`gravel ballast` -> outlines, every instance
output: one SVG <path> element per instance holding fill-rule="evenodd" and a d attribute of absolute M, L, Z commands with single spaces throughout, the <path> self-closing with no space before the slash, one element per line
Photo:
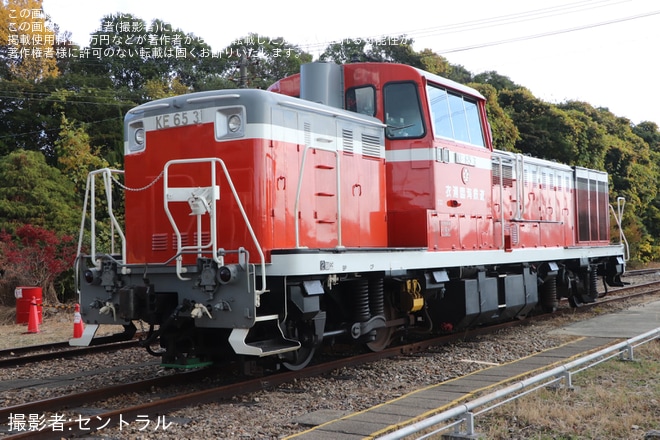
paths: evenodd
<path fill-rule="evenodd" d="M 342 368 L 324 376 L 298 380 L 272 389 L 233 398 L 229 401 L 186 408 L 157 418 L 153 417 L 130 423 L 121 427 L 107 428 L 97 434 L 98 438 L 115 439 L 209 439 L 279 439 L 310 428 L 302 423 L 310 413 L 337 416 L 363 410 L 421 388 L 467 374 L 490 365 L 507 363 L 559 345 L 570 340 L 569 336 L 549 335 L 552 329 L 580 319 L 587 319 L 588 315 L 576 314 L 500 331 L 493 335 L 481 336 L 471 340 L 440 347 L 434 347 L 424 352 L 379 361 L 358 367 Z M 81 389 L 90 386 L 84 370 L 103 367 L 108 371 L 95 379 L 99 386 L 108 382 L 132 381 L 163 374 L 171 374 L 156 363 L 146 365 L 156 359 L 142 350 L 126 350 L 118 353 L 98 354 L 81 359 L 57 361 L 16 371 L 0 371 L 0 380 L 46 376 L 69 375 L 75 372 L 80 375 Z M 59 312 L 46 315 L 39 334 L 25 335 L 25 326 L 11 325 L 0 326 L 3 336 L 2 344 L 33 345 L 51 341 L 68 339 L 73 329 L 73 318 Z M 13 390 L 2 397 L 3 406 L 33 399 L 68 390 L 50 390 L 41 387 Z M 158 397 L 132 395 L 113 403 L 116 407 Z M 114 369 L 110 367 L 140 365 L 135 368 Z M 607 312 L 612 306 L 604 306 L 597 313 Z"/>

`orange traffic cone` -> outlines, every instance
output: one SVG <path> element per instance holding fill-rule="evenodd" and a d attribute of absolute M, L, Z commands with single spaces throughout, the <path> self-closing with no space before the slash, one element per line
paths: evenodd
<path fill-rule="evenodd" d="M 39 315 L 37 307 L 36 297 L 33 296 L 32 298 L 29 315 L 28 326 L 27 333 L 39 333 Z"/>
<path fill-rule="evenodd" d="M 74 315 L 74 323 L 73 338 L 78 338 L 82 337 L 84 329 L 84 324 L 81 317 L 79 304 L 75 304 Z"/>

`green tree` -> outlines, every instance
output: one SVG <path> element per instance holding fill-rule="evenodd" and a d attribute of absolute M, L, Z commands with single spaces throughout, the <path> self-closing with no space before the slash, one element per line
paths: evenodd
<path fill-rule="evenodd" d="M 56 77 L 58 73 L 55 52 L 54 54 L 55 35 L 50 20 L 43 10 L 42 5 L 42 0 L 1 0 L 0 5 L 0 57 L 5 67 L 4 72 L 9 73 L 12 77 L 35 83 L 49 77 Z"/>
<path fill-rule="evenodd" d="M 76 82 L 81 76 L 65 74 L 55 78 L 48 78 L 38 83 L 32 83 L 21 79 L 7 80 L 0 80 L 0 155 L 4 155 L 18 149 L 40 151 L 45 155 L 49 164 L 56 165 L 57 157 L 54 145 L 60 130 L 60 116 L 63 112 L 70 118 L 89 124 L 89 133 L 92 145 L 101 148 L 101 154 L 111 162 L 120 160 L 123 149 L 122 124 L 124 115 L 135 103 L 123 98 L 124 94 L 115 90 L 108 83 L 106 88 L 88 87 L 84 81 Z"/>
<path fill-rule="evenodd" d="M 656 152 L 652 152 L 648 144 L 641 138 L 633 133 L 630 121 L 624 118 L 619 118 L 607 111 L 600 111 L 599 115 L 601 119 L 601 124 L 607 128 L 607 140 L 610 146 L 606 156 L 606 168 L 609 172 L 612 180 L 613 194 L 626 197 L 626 214 L 624 220 L 626 235 L 631 246 L 631 257 L 638 261 L 647 262 L 653 259 L 658 260 L 658 253 L 653 254 L 653 250 L 658 250 L 659 231 L 658 224 L 658 179 L 660 175 Z"/>
<path fill-rule="evenodd" d="M 369 51 L 366 53 L 371 61 L 388 62 L 393 62 L 405 64 L 419 68 L 423 68 L 422 55 L 413 49 L 414 40 L 404 35 L 370 40 Z"/>
<path fill-rule="evenodd" d="M 486 97 L 486 101 L 487 111 L 494 148 L 506 151 L 519 152 L 516 147 L 516 143 L 520 137 L 518 129 L 509 115 L 502 108 L 498 101 L 498 92 L 491 84 L 470 84 Z"/>
<path fill-rule="evenodd" d="M 414 41 L 404 35 L 394 37 L 390 37 L 379 39 L 358 37 L 356 38 L 348 38 L 344 40 L 330 44 L 319 57 L 319 61 L 332 62 L 339 64 L 359 62 L 392 62 L 405 64 L 419 68 L 423 68 L 422 57 L 429 56 L 429 52 L 418 53 L 413 49 L 412 45 Z"/>
<path fill-rule="evenodd" d="M 473 81 L 477 83 L 481 83 L 488 84 L 492 85 L 498 92 L 505 89 L 512 90 L 520 88 L 521 86 L 513 82 L 509 77 L 499 74 L 495 71 L 487 71 L 479 74 L 475 75 Z"/>
<path fill-rule="evenodd" d="M 221 52 L 224 58 L 223 73 L 224 78 L 233 81 L 236 87 L 244 87 L 264 89 L 279 79 L 299 72 L 301 65 L 312 61 L 312 56 L 295 45 L 290 44 L 280 37 L 272 38 L 251 33 L 246 36 L 236 40 Z"/>
<path fill-rule="evenodd" d="M 58 139 L 55 143 L 58 159 L 58 168 L 74 185 L 76 193 L 81 196 L 84 195 L 85 187 L 88 173 L 94 170 L 108 167 L 108 162 L 100 156 L 98 150 L 93 150 L 90 144 L 89 136 L 83 126 L 75 127 L 74 122 L 67 119 L 65 115 L 62 115 L 61 131 Z"/>
<path fill-rule="evenodd" d="M 446 76 L 447 78 L 452 80 L 463 84 L 467 84 L 473 81 L 473 77 L 471 72 L 461 65 L 452 65 L 450 70 Z"/>
<path fill-rule="evenodd" d="M 442 76 L 447 77 L 451 74 L 452 68 L 451 64 L 449 63 L 447 59 L 435 53 L 430 49 L 425 49 L 420 52 L 420 61 L 422 65 L 422 69 L 434 74 Z"/>
<path fill-rule="evenodd" d="M 86 194 L 88 174 L 92 171 L 110 167 L 108 162 L 99 155 L 98 149 L 94 149 L 90 144 L 89 139 L 84 126 L 70 121 L 63 114 L 60 136 L 56 143 L 58 158 L 58 170 L 73 183 L 78 204 L 82 206 L 86 197 L 93 197 L 95 208 L 97 245 L 99 249 L 110 249 L 112 230 L 110 224 L 107 200 L 107 194 L 101 180 L 97 178 L 96 183 L 95 194 Z M 123 192 L 118 186 L 114 186 L 112 195 L 114 215 L 123 224 L 123 213 L 124 201 Z M 89 226 L 83 232 L 87 243 L 89 243 L 87 235 L 89 231 Z M 89 215 L 89 204 L 93 201 L 89 198 L 87 208 Z M 86 225 L 91 220 L 86 217 Z"/>
<path fill-rule="evenodd" d="M 15 79 L 11 80 L 0 80 L 0 140 L 0 155 L 7 154 L 17 149 L 33 150 L 44 152 L 50 160 L 55 158 L 52 149 L 54 140 L 57 136 L 57 128 L 59 122 L 48 108 L 50 104 L 46 98 L 49 92 L 48 84 L 53 80 L 49 79 L 36 83 L 22 79 Z"/>
<path fill-rule="evenodd" d="M 146 81 L 144 89 L 145 87 L 146 98 L 149 100 L 159 99 L 171 96 L 175 96 L 185 94 L 190 92 L 190 88 L 182 84 L 178 77 L 171 80 L 165 79 L 150 79 Z"/>
<path fill-rule="evenodd" d="M 502 90 L 498 95 L 499 104 L 511 118 L 518 129 L 520 134 L 515 146 L 518 151 L 538 157 L 575 165 L 576 147 L 566 135 L 568 122 L 566 114 L 560 111 L 555 107 L 537 98 L 528 90 L 523 88 L 512 90 Z"/>
<path fill-rule="evenodd" d="M 339 64 L 344 64 L 354 62 L 362 62 L 369 61 L 365 52 L 365 48 L 367 44 L 366 40 L 360 39 L 348 39 L 328 45 L 324 51 L 319 57 L 319 61 L 326 62 L 333 62 Z"/>
<path fill-rule="evenodd" d="M 574 145 L 575 158 L 569 163 L 587 167 L 604 170 L 604 159 L 609 146 L 606 140 L 607 136 L 605 128 L 599 124 L 598 119 L 593 117 L 597 114 L 597 110 L 587 103 L 576 101 L 570 101 L 556 106 L 559 111 L 563 112 L 565 119 L 565 124 L 564 131 L 562 135 L 569 142 Z"/>
<path fill-rule="evenodd" d="M 191 33 L 186 33 L 180 29 L 172 29 L 170 25 L 160 20 L 155 20 L 149 25 L 142 19 L 128 13 L 118 13 L 102 17 L 100 29 L 91 35 L 90 46 L 82 49 L 81 58 L 85 60 L 83 65 L 75 68 L 75 72 L 81 72 L 83 66 L 86 71 L 95 76 L 107 75 L 115 88 L 125 88 L 133 92 L 141 102 L 148 98 L 141 93 L 148 80 L 167 78 L 178 78 L 181 83 L 187 86 L 192 86 L 204 76 L 213 73 L 213 59 L 210 46 L 200 38 Z"/>
<path fill-rule="evenodd" d="M 52 87 L 56 90 L 47 95 L 47 111 L 51 118 L 51 126 L 55 124 L 54 117 L 57 116 L 57 127 L 50 128 L 49 132 L 60 134 L 61 126 L 61 115 L 65 115 L 68 120 L 84 124 L 90 145 L 96 152 L 100 156 L 110 163 L 121 163 L 123 155 L 123 122 L 126 112 L 138 104 L 131 100 L 130 93 L 125 90 L 115 90 L 110 86 L 98 88 L 86 85 L 84 81 L 75 86 L 67 74 L 53 81 Z M 53 150 L 51 154 L 54 160 L 50 161 L 53 165 L 57 164 L 58 157 L 54 147 L 58 137 L 49 138 L 49 150 Z"/>
<path fill-rule="evenodd" d="M 660 260 L 660 193 L 657 191 L 655 196 L 649 204 L 643 216 L 647 233 L 652 239 L 652 243 L 648 259 L 656 261 Z M 633 133 L 643 139 L 649 147 L 651 151 L 651 160 L 655 169 L 660 171 L 660 130 L 657 124 L 653 122 L 646 121 L 632 127 Z M 656 186 L 658 182 L 653 182 Z"/>
<path fill-rule="evenodd" d="M 649 146 L 653 151 L 660 152 L 660 129 L 656 123 L 648 121 L 644 121 L 637 125 L 632 127 L 633 133 L 643 139 Z"/>
<path fill-rule="evenodd" d="M 48 165 L 43 154 L 39 152 L 18 150 L 0 158 L 0 229 L 12 233 L 22 225 L 29 224 L 52 231 L 57 234 L 75 234 L 78 229 L 81 216 L 81 209 L 76 197 L 73 185 L 58 169 Z"/>

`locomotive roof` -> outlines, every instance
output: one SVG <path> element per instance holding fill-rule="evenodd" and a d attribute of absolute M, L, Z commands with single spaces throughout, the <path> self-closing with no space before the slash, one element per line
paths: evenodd
<path fill-rule="evenodd" d="M 486 99 L 480 92 L 473 88 L 444 77 L 422 70 L 423 69 L 414 68 L 420 75 L 424 77 L 428 80 L 432 82 L 437 84 L 442 85 L 455 90 L 484 100 Z"/>
<path fill-rule="evenodd" d="M 369 71 L 376 71 L 396 66 L 398 68 L 409 69 L 431 82 L 477 98 L 485 100 L 486 98 L 477 90 L 464 84 L 462 84 L 452 80 L 406 64 L 396 63 L 370 62 L 363 62 L 359 63 L 344 64 L 345 67 L 358 67 L 363 68 Z M 402 74 L 401 80 L 412 79 L 412 77 L 402 77 L 406 74 Z"/>
<path fill-rule="evenodd" d="M 397 63 L 369 62 L 361 62 L 359 63 L 352 63 L 343 65 L 344 68 L 353 68 L 360 67 L 370 71 L 375 71 L 394 66 L 401 68 L 407 68 L 430 81 L 434 83 L 463 93 L 476 98 L 485 100 L 486 99 L 480 92 L 473 88 L 441 76 L 409 65 Z M 277 89 L 279 93 L 288 94 L 293 90 L 299 92 L 299 84 L 301 73 L 297 73 L 281 79 L 271 85 L 267 90 Z M 279 89 L 286 83 L 290 83 L 289 88 L 294 87 L 286 92 Z M 402 80 L 411 78 L 402 78 Z"/>
<path fill-rule="evenodd" d="M 136 118 L 142 117 L 147 113 L 151 116 L 184 110 L 191 110 L 205 108 L 211 106 L 219 106 L 237 104 L 243 105 L 253 110 L 247 114 L 249 122 L 262 122 L 268 120 L 269 109 L 273 106 L 278 105 L 354 120 L 359 119 L 360 121 L 382 126 L 382 122 L 376 118 L 306 100 L 259 89 L 224 89 L 210 91 L 198 92 L 155 100 L 138 106 L 128 111 L 125 118 L 126 123 Z"/>

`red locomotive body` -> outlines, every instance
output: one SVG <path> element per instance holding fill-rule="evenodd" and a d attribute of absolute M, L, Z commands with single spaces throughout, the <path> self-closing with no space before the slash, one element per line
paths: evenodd
<path fill-rule="evenodd" d="M 367 63 L 342 66 L 347 108 L 375 116 L 389 125 L 386 131 L 389 246 L 427 247 L 429 251 L 530 248 L 574 246 L 579 243 L 592 245 L 609 244 L 609 223 L 606 174 L 588 170 L 580 176 L 582 208 L 592 207 L 589 211 L 582 210 L 581 226 L 590 230 L 593 221 L 601 228 L 594 241 L 584 230 L 581 239 L 575 231 L 575 179 L 572 168 L 560 164 L 494 150 L 485 111 L 485 98 L 475 90 L 429 73 L 404 65 Z M 300 75 L 293 75 L 271 86 L 270 90 L 295 96 L 300 95 Z"/>
<path fill-rule="evenodd" d="M 78 257 L 82 313 L 90 330 L 82 342 L 89 342 L 97 325 L 145 320 L 155 328 L 146 345 L 159 340 L 164 363 L 177 365 L 235 354 L 274 358 L 290 369 L 305 367 L 322 341 L 341 338 L 382 350 L 399 329 L 424 332 L 478 325 L 523 316 L 536 308 L 550 310 L 565 296 L 573 305 L 596 300 L 598 275 L 615 285 L 624 269 L 624 244 L 610 244 L 607 174 L 493 149 L 484 98 L 474 89 L 406 65 L 369 63 L 342 65 L 314 63 L 304 66 L 300 74 L 280 80 L 267 91 L 241 89 L 196 93 L 151 102 L 132 109 L 125 120 L 125 236 L 121 231 L 122 252 L 98 253 L 93 239 L 90 253 Z M 111 169 L 95 173 L 105 176 L 109 186 Z"/>
<path fill-rule="evenodd" d="M 353 132 L 355 123 L 338 112 L 311 106 L 305 109 L 296 106 L 293 100 L 280 98 L 257 90 L 249 90 L 239 99 L 236 94 L 215 92 L 186 100 L 185 96 L 166 104 L 158 104 L 158 114 L 127 123 L 129 132 L 144 130 L 145 138 L 142 145 L 129 143 L 125 157 L 126 187 L 146 189 L 126 192 L 126 205 L 134 208 L 126 211 L 127 264 L 141 264 L 168 261 L 177 250 L 177 235 L 173 230 L 173 224 L 179 229 L 182 249 L 196 249 L 200 238 L 203 245 L 209 244 L 213 229 L 220 245 L 227 250 L 244 247 L 254 256 L 263 251 L 267 262 L 272 249 L 289 249 L 302 246 L 311 248 L 387 246 L 385 200 L 371 195 L 383 193 L 385 180 L 384 156 L 380 123 L 363 118 L 360 129 Z M 216 205 L 215 226 L 210 226 L 206 215 L 198 235 L 196 219 L 189 206 L 191 196 L 197 188 L 206 188 L 213 197 L 202 202 Z M 219 131 L 218 125 L 233 116 L 245 122 L 239 133 Z M 361 149 L 348 149 L 348 138 L 338 142 L 337 130 L 363 137 L 352 142 Z M 219 158 L 230 173 L 225 174 L 218 161 L 199 161 L 203 158 Z M 184 263 L 195 264 L 196 252 L 185 256 Z M 220 188 L 230 189 L 233 185 L 238 195 L 235 199 L 229 190 L 218 195 Z M 252 227 L 259 249 L 250 235 L 246 222 Z M 150 110 L 140 107 L 131 114 L 141 115 Z M 174 160 L 167 175 L 163 178 L 167 163 Z M 245 212 L 245 219 L 237 205 L 239 200 Z M 211 188 L 214 174 L 216 189 Z M 299 237 L 296 241 L 296 217 Z M 163 201 L 164 186 L 168 187 Z"/>

